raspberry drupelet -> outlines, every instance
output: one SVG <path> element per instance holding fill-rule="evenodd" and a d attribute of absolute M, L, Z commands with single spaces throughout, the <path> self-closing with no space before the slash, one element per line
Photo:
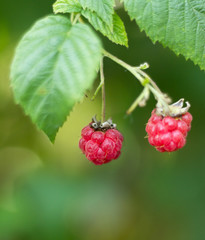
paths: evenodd
<path fill-rule="evenodd" d="M 112 126 L 112 128 L 111 129 L 110 124 L 109 120 L 102 124 L 99 122 L 93 122 L 91 123 L 87 126 L 82 129 L 81 135 L 82 137 L 79 142 L 79 146 L 86 158 L 92 162 L 96 165 L 101 165 L 109 162 L 112 160 L 116 159 L 120 156 L 122 147 L 123 137 L 121 133 Z M 104 128 L 103 124 L 105 124 L 106 125 L 105 123 L 108 123 Z"/>
<path fill-rule="evenodd" d="M 156 115 L 156 110 L 157 109 L 153 110 L 152 114 L 146 126 L 146 131 L 148 135 L 148 140 L 151 145 L 155 147 L 157 151 L 164 152 L 172 152 L 177 150 L 183 147 L 186 143 L 186 137 L 191 128 L 192 116 L 189 112 L 187 112 L 176 117 L 166 116 L 161 116 L 157 114 Z"/>

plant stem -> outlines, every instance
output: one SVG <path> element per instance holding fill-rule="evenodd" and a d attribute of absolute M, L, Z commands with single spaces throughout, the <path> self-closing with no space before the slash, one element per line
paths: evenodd
<path fill-rule="evenodd" d="M 149 77 L 149 75 L 144 72 L 138 67 L 134 67 L 128 64 L 114 56 L 108 52 L 104 50 L 103 51 L 103 55 L 109 58 L 126 69 L 136 77 L 142 85 L 144 87 L 146 87 L 147 86 L 151 92 L 152 92 L 155 97 L 161 104 L 164 107 L 165 111 L 169 113 L 169 106 L 164 96 L 164 95 L 158 87 L 156 83 Z M 137 98 L 136 100 L 131 107 L 131 112 L 129 108 L 128 113 L 129 114 L 130 114 L 138 104 L 139 102 Z M 141 99 L 144 92 L 144 90 L 140 96 L 141 97 Z"/>
<path fill-rule="evenodd" d="M 73 24 L 74 18 L 74 13 L 71 13 L 70 18 L 71 23 Z"/>
<path fill-rule="evenodd" d="M 145 94 L 146 89 L 147 91 L 146 86 L 142 92 L 133 103 L 129 109 L 128 109 L 126 113 L 129 115 L 130 114 L 131 114 L 138 105 L 143 99 Z"/>
<path fill-rule="evenodd" d="M 72 25 L 76 24 L 79 19 L 81 15 L 80 13 L 78 14 L 77 14 L 72 22 Z"/>
<path fill-rule="evenodd" d="M 169 111 L 169 106 L 164 99 L 164 95 L 163 97 L 162 93 L 160 93 L 154 88 L 150 85 L 148 85 L 148 86 L 150 90 L 154 95 L 155 97 L 161 104 L 164 108 L 167 114 L 168 112 L 169 114 L 170 109 Z"/>
<path fill-rule="evenodd" d="M 157 85 L 150 77 L 150 76 L 143 71 L 141 69 L 137 68 L 137 71 L 143 76 L 149 80 L 149 81 L 155 89 L 163 95 L 163 94 Z"/>
<path fill-rule="evenodd" d="M 104 79 L 103 64 L 103 58 L 101 59 L 100 68 L 100 76 L 101 82 L 98 88 L 96 91 L 100 91 L 98 89 L 100 89 L 101 87 L 102 91 L 102 108 L 101 121 L 104 122 L 105 122 L 105 110 L 106 112 L 105 105 L 106 105 L 105 98 L 105 88 Z"/>
<path fill-rule="evenodd" d="M 121 60 L 111 54 L 104 50 L 103 51 L 104 56 L 108 57 L 109 58 L 123 67 L 129 71 L 139 80 L 142 85 L 143 85 L 144 79 L 140 74 L 136 72 L 135 68 L 133 67 Z"/>
<path fill-rule="evenodd" d="M 96 97 L 98 93 L 102 87 L 102 84 L 101 81 L 97 88 L 92 98 L 91 99 L 92 101 L 95 100 Z"/>

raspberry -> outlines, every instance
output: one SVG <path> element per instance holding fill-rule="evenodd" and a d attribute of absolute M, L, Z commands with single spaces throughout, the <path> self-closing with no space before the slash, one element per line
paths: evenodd
<path fill-rule="evenodd" d="M 165 116 L 165 117 L 157 115 L 155 110 L 153 110 L 150 118 L 146 126 L 146 131 L 148 135 L 148 140 L 150 144 L 150 145 L 155 146 L 156 150 L 160 151 L 161 152 L 170 152 L 175 151 L 183 147 L 186 143 L 186 137 L 188 132 L 191 129 L 192 115 L 188 112 L 184 114 L 179 117 L 175 117 Z"/>
<path fill-rule="evenodd" d="M 84 154 L 86 155 L 87 159 L 91 161 L 96 165 L 101 165 L 109 162 L 112 160 L 116 159 L 120 156 L 122 147 L 123 137 L 121 133 L 118 130 L 114 129 L 108 129 L 100 128 L 94 129 L 92 126 L 92 122 L 91 124 L 83 128 L 81 134 L 82 137 L 79 142 L 79 147 L 83 153 Z"/>

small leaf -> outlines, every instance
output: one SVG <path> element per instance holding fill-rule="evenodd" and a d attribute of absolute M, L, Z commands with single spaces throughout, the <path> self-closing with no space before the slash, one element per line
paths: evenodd
<path fill-rule="evenodd" d="M 115 1 L 113 0 L 78 0 L 82 6 L 85 11 L 87 9 L 97 13 L 96 14 L 111 28 L 109 29 L 112 29 L 113 19 L 114 9 Z"/>
<path fill-rule="evenodd" d="M 174 51 L 177 55 L 180 54 L 184 55 L 186 59 L 191 59 L 194 63 L 199 65 L 201 69 L 205 70 L 205 4 L 204 0 L 151 0 L 147 1 L 143 0 L 124 0 L 124 5 L 129 14 L 131 19 L 135 19 L 140 28 L 146 32 L 153 42 L 159 41 L 166 47 L 168 47 Z"/>
<path fill-rule="evenodd" d="M 79 2 L 77 1 L 79 0 L 57 0 L 53 5 L 53 9 L 55 14 L 60 13 L 71 13 L 75 12 L 76 13 L 81 12 L 82 8 Z"/>
<path fill-rule="evenodd" d="M 96 70 L 98 68 L 101 57 L 101 43 L 90 27 L 85 24 L 76 24 L 72 26 L 69 20 L 62 16 L 50 16 L 38 21 L 25 35 L 18 45 L 11 69 L 11 82 L 16 102 L 22 105 L 25 111 L 36 125 L 45 132 L 53 143 L 58 130 L 62 125 L 75 104 L 83 97 L 85 90 L 89 89 L 92 85 L 97 73 Z"/>
<path fill-rule="evenodd" d="M 83 10 L 82 13 L 83 16 L 86 17 L 96 30 L 100 31 L 102 34 L 112 41 L 117 44 L 124 45 L 128 47 L 128 41 L 126 31 L 124 25 L 124 24 L 120 18 L 115 12 L 113 15 L 113 31 L 110 30 L 109 26 L 105 24 L 101 18 L 95 13 L 88 10 Z"/>

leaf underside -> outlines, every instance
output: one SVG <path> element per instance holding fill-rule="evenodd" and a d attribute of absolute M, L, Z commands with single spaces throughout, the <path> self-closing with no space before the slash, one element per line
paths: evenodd
<path fill-rule="evenodd" d="M 154 43 L 158 41 L 163 44 L 164 47 L 168 47 L 174 51 L 177 55 L 181 54 L 185 56 L 186 59 L 191 59 L 194 63 L 199 65 L 201 69 L 205 70 L 205 0 L 133 0 L 124 0 L 124 4 L 125 8 L 132 19 L 135 19 L 141 30 L 144 30 Z"/>
<path fill-rule="evenodd" d="M 17 47 L 11 70 L 11 83 L 13 90 L 16 103 L 20 104 L 24 109 L 26 114 L 30 116 L 32 120 L 40 129 L 44 131 L 53 143 L 58 130 L 63 124 L 76 102 L 80 101 L 84 95 L 84 92 L 91 87 L 96 76 L 101 56 L 101 43 L 98 38 L 89 26 L 85 24 L 77 24 L 73 26 L 67 18 L 62 16 L 50 16 L 38 21 L 24 36 Z"/>

